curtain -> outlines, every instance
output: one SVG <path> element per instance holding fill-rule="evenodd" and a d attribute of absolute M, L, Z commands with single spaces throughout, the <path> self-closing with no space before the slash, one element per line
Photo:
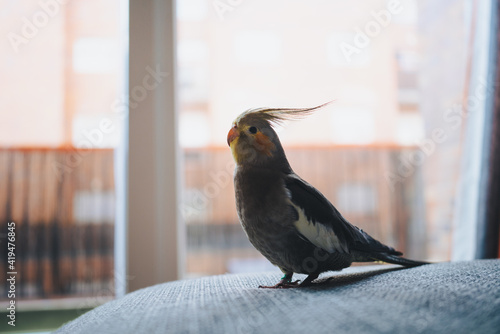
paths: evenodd
<path fill-rule="evenodd" d="M 463 100 L 461 117 L 464 125 L 461 166 L 454 212 L 453 260 L 467 260 L 498 257 L 500 204 L 500 136 L 499 99 L 500 95 L 499 76 L 499 49 L 498 0 L 485 1 L 469 0 L 469 8 L 470 36 L 470 50 L 467 73 L 468 78 Z"/>
<path fill-rule="evenodd" d="M 492 65 L 494 77 L 492 95 L 492 105 L 490 109 L 486 110 L 485 121 L 485 138 L 484 142 L 485 158 L 485 164 L 482 177 L 485 185 L 484 190 L 484 209 L 480 214 L 478 222 L 477 258 L 493 258 L 500 257 L 499 238 L 500 240 L 500 84 L 500 19 L 499 21 L 500 8 L 498 1 L 494 1 L 492 12 L 492 32 L 493 46 Z"/>

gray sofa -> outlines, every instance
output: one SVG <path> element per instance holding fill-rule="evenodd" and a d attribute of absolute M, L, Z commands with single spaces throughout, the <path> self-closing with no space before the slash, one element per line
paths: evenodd
<path fill-rule="evenodd" d="M 284 333 L 496 333 L 500 333 L 500 260 L 478 260 L 469 262 L 439 263 L 408 269 L 390 265 L 358 267 L 352 267 L 339 272 L 323 274 L 313 287 L 283 290 L 258 289 L 259 285 L 271 285 L 276 283 L 281 275 L 280 271 L 257 274 L 232 274 L 164 283 L 133 292 L 124 297 L 107 303 L 64 325 L 55 333 Z"/>

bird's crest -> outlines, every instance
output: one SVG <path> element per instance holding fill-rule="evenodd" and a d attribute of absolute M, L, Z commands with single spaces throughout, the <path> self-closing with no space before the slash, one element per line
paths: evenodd
<path fill-rule="evenodd" d="M 248 120 L 253 119 L 264 120 L 277 125 L 283 122 L 283 121 L 300 119 L 307 116 L 311 114 L 316 110 L 321 108 L 327 105 L 333 101 L 331 101 L 321 105 L 313 107 L 305 108 L 257 108 L 248 110 L 243 113 L 237 118 L 236 123 L 240 122 L 242 120 Z"/>

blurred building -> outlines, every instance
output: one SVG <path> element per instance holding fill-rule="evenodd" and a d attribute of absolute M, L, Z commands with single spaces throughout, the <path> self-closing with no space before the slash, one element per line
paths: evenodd
<path fill-rule="evenodd" d="M 336 100 L 310 117 L 277 129 L 296 171 L 327 195 L 347 218 L 383 241 L 401 248 L 413 257 L 449 259 L 451 210 L 456 177 L 452 171 L 459 155 L 459 130 L 448 133 L 448 141 L 439 145 L 423 164 L 411 164 L 411 157 L 442 123 L 443 111 L 461 98 L 464 66 L 464 6 L 461 1 L 436 4 L 411 0 L 358 0 L 355 4 L 342 1 L 233 1 L 179 0 L 178 5 L 178 84 L 180 119 L 180 141 L 184 150 L 185 178 L 183 213 L 188 229 L 188 270 L 192 275 L 263 269 L 267 264 L 247 241 L 235 214 L 232 184 L 232 159 L 226 145 L 226 135 L 234 118 L 244 110 L 257 107 L 309 107 Z M 120 121 L 129 106 L 139 102 L 146 89 L 137 88 L 137 96 L 124 96 L 125 81 L 120 24 L 122 9 L 118 0 L 74 0 L 61 4 L 54 2 L 0 0 L 1 33 L 0 52 L 0 115 L 3 127 L 0 133 L 0 145 L 4 147 L 89 148 L 115 147 L 121 137 Z M 113 185 L 104 185 L 103 175 L 110 175 L 100 161 L 109 161 L 113 151 L 105 151 L 107 156 L 72 176 L 79 187 L 68 186 L 69 202 L 65 218 L 76 224 L 110 222 L 109 210 L 94 209 L 113 206 Z M 43 159 L 27 151 L 3 154 L 1 168 L 5 179 L 15 161 L 24 161 L 22 176 L 37 171 L 29 163 Z M 66 157 L 67 152 L 60 151 L 49 156 Z M 111 131 L 101 131 L 103 120 Z"/>
<path fill-rule="evenodd" d="M 297 172 L 316 186 L 353 222 L 383 241 L 400 247 L 412 257 L 426 257 L 425 209 L 422 194 L 420 169 L 416 168 L 394 184 L 386 180 L 386 173 L 397 173 L 405 147 L 415 147 L 424 136 L 424 124 L 420 109 L 418 78 L 420 50 L 416 1 L 357 1 L 355 7 L 342 1 L 315 1 L 307 3 L 280 1 L 217 5 L 201 0 L 179 1 L 178 49 L 181 143 L 190 152 L 186 157 L 186 166 L 193 166 L 195 161 L 205 161 L 206 167 L 214 173 L 213 165 L 219 165 L 231 179 L 231 158 L 227 149 L 225 158 L 218 153 L 211 159 L 199 149 L 226 146 L 226 134 L 234 118 L 244 110 L 257 107 L 308 107 L 335 100 L 332 104 L 304 120 L 286 124 L 286 129 L 278 128 L 279 135 Z M 242 236 L 234 209 L 232 184 L 220 188 L 220 194 L 215 198 L 206 195 L 205 184 L 215 181 L 209 174 L 187 170 L 185 216 L 192 239 L 188 259 L 188 272 L 222 272 L 230 269 L 226 263 L 238 263 L 234 259 L 259 256 Z M 221 252 L 216 245 L 225 244 L 210 237 L 213 223 L 231 239 L 250 249 L 246 251 Z M 352 148 L 343 152 L 339 147 Z M 303 164 L 304 159 L 315 163 Z"/>
<path fill-rule="evenodd" d="M 413 146 L 417 151 L 398 154 L 396 163 L 389 171 L 403 181 L 409 176 L 417 179 L 412 202 L 411 226 L 407 232 L 417 240 L 425 240 L 425 247 L 417 243 L 409 249 L 411 253 L 437 260 L 447 260 L 450 254 L 452 212 L 460 147 L 461 128 L 453 126 L 447 118 L 455 107 L 462 104 L 466 65 L 467 36 L 466 3 L 462 1 L 441 3 L 408 1 L 358 1 L 355 8 L 340 1 L 314 1 L 307 6 L 297 2 L 256 2 L 216 8 L 205 2 L 192 0 L 179 3 L 179 52 L 181 108 L 181 130 L 181 143 L 186 147 L 224 146 L 228 125 L 243 110 L 260 106 L 282 107 L 311 106 L 335 99 L 334 103 L 306 120 L 286 125 L 286 129 L 277 129 L 285 145 L 308 147 L 326 145 L 393 145 L 397 147 Z M 346 43 L 357 48 L 348 58 L 341 48 Z M 347 201 L 357 201 L 365 195 L 350 190 Z M 341 210 L 345 210 L 342 198 L 331 197 Z M 192 136 L 194 128 L 200 136 Z"/>
<path fill-rule="evenodd" d="M 417 9 L 414 1 L 396 1 L 397 6 L 391 6 L 389 1 L 357 1 L 355 7 L 342 1 L 313 1 L 306 4 L 294 1 L 260 1 L 234 6 L 218 8 L 203 0 L 179 1 L 179 49 L 181 121 L 181 142 L 185 147 L 225 146 L 225 135 L 232 120 L 245 109 L 265 106 L 274 107 L 301 107 L 312 106 L 335 100 L 331 106 L 304 121 L 287 125 L 287 130 L 280 133 L 283 142 L 296 145 L 317 144 L 329 145 L 334 144 L 393 144 L 412 145 L 423 136 L 423 123 L 419 111 L 417 80 L 419 49 L 417 29 Z M 192 136 L 194 129 L 199 136 Z"/>
<path fill-rule="evenodd" d="M 126 101 L 123 93 L 124 81 L 124 57 L 121 53 L 120 1 L 110 0 L 39 1 L 35 0 L 16 1 L 0 0 L 0 89 L 1 93 L 0 106 L 0 184 L 1 211 L 0 236 L 7 236 L 7 222 L 16 222 L 16 263 L 19 273 L 16 294 L 18 298 L 41 298 L 102 295 L 111 298 L 114 293 L 114 279 L 113 258 L 115 207 L 114 158 L 112 147 L 116 146 L 121 134 L 119 120 L 125 111 Z M 4 238 L 0 243 L 1 262 L 7 261 L 6 243 Z"/>
<path fill-rule="evenodd" d="M 27 0 L 18 3 L 8 0 L 0 0 L 0 34 L 5 37 L 0 40 L 0 85 L 2 92 L 0 103 L 0 116 L 4 126 L 0 134 L 0 145 L 6 146 L 53 147 L 65 146 L 88 147 L 89 140 L 92 147 L 114 147 L 120 136 L 120 127 L 115 125 L 114 130 L 101 137 L 94 134 L 105 116 L 117 124 L 124 105 L 123 89 L 124 67 L 120 37 L 120 2 L 116 0 L 77 0 L 64 2 Z M 93 134 L 96 139 L 89 139 Z"/>

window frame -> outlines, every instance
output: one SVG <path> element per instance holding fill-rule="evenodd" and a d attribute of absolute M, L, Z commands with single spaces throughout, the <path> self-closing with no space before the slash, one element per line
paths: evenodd
<path fill-rule="evenodd" d="M 176 13 L 174 0 L 129 0 L 129 49 L 128 82 L 129 110 L 126 148 L 121 157 L 127 167 L 125 174 L 125 204 L 123 208 L 126 231 L 126 268 L 120 268 L 126 272 L 127 292 L 163 282 L 177 280 L 183 276 L 184 270 L 185 234 L 180 212 L 181 168 L 181 157 L 178 139 L 178 115 L 176 103 Z M 144 99 L 138 92 L 146 92 Z"/>

